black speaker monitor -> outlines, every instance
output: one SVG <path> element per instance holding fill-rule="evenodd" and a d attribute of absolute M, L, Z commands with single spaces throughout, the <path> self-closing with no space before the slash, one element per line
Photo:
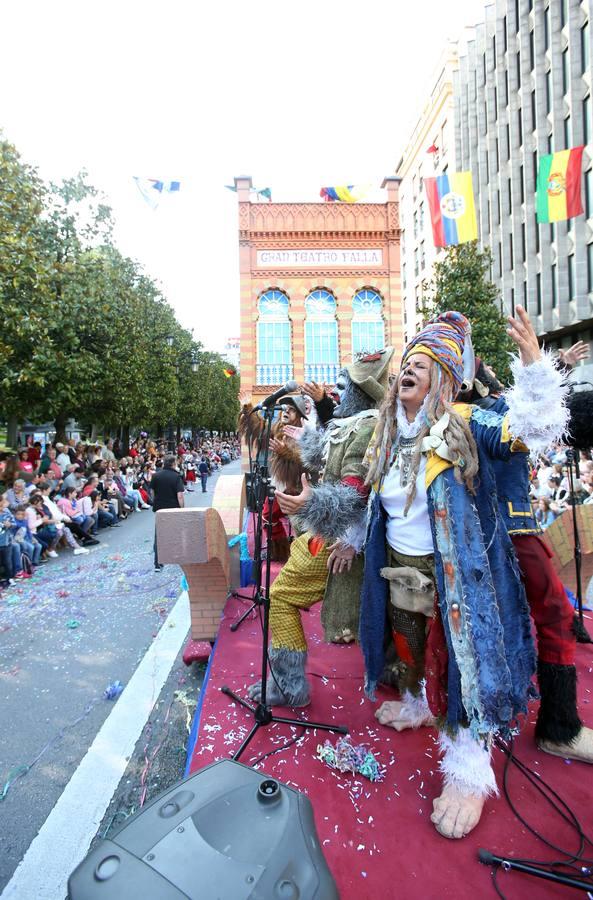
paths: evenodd
<path fill-rule="evenodd" d="M 338 900 L 339 894 L 322 853 L 315 827 L 311 803 L 303 794 L 233 760 L 222 760 L 209 766 L 167 791 L 131 818 L 109 839 L 98 844 L 72 874 L 68 883 L 70 900 L 255 900 Z"/>

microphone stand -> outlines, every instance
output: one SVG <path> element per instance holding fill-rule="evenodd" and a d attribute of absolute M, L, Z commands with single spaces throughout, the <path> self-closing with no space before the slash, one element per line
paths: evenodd
<path fill-rule="evenodd" d="M 572 516 L 574 536 L 574 551 L 577 605 L 577 618 L 575 622 L 577 630 L 577 642 L 582 643 L 593 643 L 593 641 L 587 631 L 584 624 L 582 590 L 581 567 L 582 556 L 574 489 L 575 478 L 580 479 L 578 452 L 574 449 L 570 448 L 565 451 L 568 467 L 570 494 L 572 499 Z"/>
<path fill-rule="evenodd" d="M 515 860 L 511 857 L 500 857 L 480 847 L 478 854 L 479 861 L 485 865 L 501 866 L 504 871 L 514 870 L 560 884 L 569 887 L 585 891 L 589 893 L 593 891 L 593 882 L 584 880 L 564 873 L 558 872 L 519 860 Z"/>
<path fill-rule="evenodd" d="M 317 729 L 347 734 L 349 729 L 341 726 L 273 715 L 271 706 L 267 702 L 267 686 L 269 659 L 269 649 L 270 588 L 271 578 L 270 563 L 272 535 L 272 525 L 271 506 L 275 495 L 268 469 L 269 446 L 273 414 L 277 407 L 269 406 L 264 409 L 263 455 L 261 463 L 256 462 L 256 489 L 258 521 L 256 535 L 256 553 L 259 533 L 260 551 L 256 558 L 257 586 L 253 607 L 262 605 L 264 611 L 262 635 L 262 689 L 260 702 L 254 705 L 243 699 L 224 684 L 221 688 L 222 692 L 251 713 L 255 720 L 254 725 L 232 758 L 237 761 L 246 749 L 259 728 L 274 723 L 279 723 L 307 729 Z M 261 538 L 263 534 L 263 508 L 267 498 L 270 512 L 266 522 L 266 533 L 267 537 L 265 555 L 261 551 Z M 265 583 L 262 589 L 263 557 L 266 561 Z M 251 610 L 248 610 L 235 625 L 234 630 Z M 273 678 L 273 670 L 270 665 L 270 674 Z"/>

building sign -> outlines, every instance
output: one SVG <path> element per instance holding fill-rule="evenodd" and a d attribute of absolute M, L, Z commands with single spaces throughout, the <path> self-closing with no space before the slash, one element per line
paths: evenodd
<path fill-rule="evenodd" d="M 383 263 L 383 254 L 382 249 L 357 249 L 343 248 L 295 249 L 279 249 L 257 250 L 256 264 L 258 268 L 323 267 L 381 267 Z"/>

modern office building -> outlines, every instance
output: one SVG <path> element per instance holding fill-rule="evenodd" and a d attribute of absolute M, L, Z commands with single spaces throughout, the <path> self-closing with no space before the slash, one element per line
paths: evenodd
<path fill-rule="evenodd" d="M 574 0 L 499 0 L 486 8 L 484 22 L 476 27 L 472 39 L 459 49 L 459 66 L 453 77 L 455 112 L 455 161 L 459 170 L 472 170 L 481 243 L 490 246 L 493 254 L 492 278 L 500 291 L 504 310 L 511 314 L 518 303 L 524 305 L 549 346 L 568 346 L 578 338 L 591 342 L 593 322 L 593 186 L 591 130 L 592 126 L 591 2 Z M 554 224 L 537 224 L 535 212 L 537 164 L 542 155 L 585 144 L 583 159 L 583 183 L 584 215 Z"/>
<path fill-rule="evenodd" d="M 361 352 L 372 352 L 392 343 L 400 355 L 402 347 L 402 312 L 400 288 L 398 177 L 385 178 L 386 203 L 251 203 L 250 198 L 251 178 L 235 178 L 238 202 L 241 306 L 240 364 L 241 389 L 263 396 L 290 379 L 334 383 L 340 367 Z"/>
<path fill-rule="evenodd" d="M 396 170 L 403 180 L 400 189 L 402 236 L 402 278 L 407 330 L 414 330 L 421 300 L 421 281 L 430 278 L 431 263 L 435 256 L 425 196 L 419 185 L 423 175 L 449 171 L 472 171 L 480 244 L 491 248 L 493 259 L 491 277 L 499 290 L 502 310 L 511 314 L 519 303 L 527 307 L 538 333 L 549 347 L 567 347 L 580 338 L 593 345 L 593 245 L 592 45 L 591 0 L 498 0 L 484 9 L 484 22 L 468 30 L 455 51 L 449 49 L 436 77 L 433 90 Z M 537 171 L 539 156 L 584 144 L 582 184 L 584 215 L 554 224 L 537 224 L 535 213 Z M 580 377 L 593 379 L 593 362 L 584 365 Z M 426 149 L 434 145 L 444 154 L 442 160 L 433 153 L 431 161 Z M 444 138 L 437 140 L 445 124 Z"/>

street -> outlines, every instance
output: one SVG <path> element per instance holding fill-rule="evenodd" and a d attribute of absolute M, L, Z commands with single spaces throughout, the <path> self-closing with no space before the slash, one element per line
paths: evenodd
<path fill-rule="evenodd" d="M 88 750 L 119 702 L 126 703 L 126 693 L 119 699 L 106 699 L 105 691 L 118 680 L 125 688 L 147 654 L 179 597 L 181 570 L 170 565 L 155 573 L 152 555 L 154 516 L 149 510 L 134 513 L 120 528 L 100 531 L 101 545 L 85 556 L 73 556 L 69 550 L 60 552 L 60 558 L 37 570 L 35 577 L 4 592 L 0 601 L 0 757 L 0 891 L 10 882 L 16 868 L 72 778 Z M 154 707 L 133 736 L 136 748 L 115 792 L 105 799 L 110 803 L 97 832 L 102 836 L 140 806 L 183 775 L 188 728 L 203 675 L 203 667 L 186 668 L 181 660 L 187 630 L 162 636 L 174 654 L 173 666 L 164 671 Z M 186 492 L 186 505 L 210 505 L 217 475 L 209 479 L 207 494 Z M 14 885 L 5 893 L 25 899 L 38 894 L 14 893 Z M 238 461 L 222 470 L 238 471 Z M 78 798 L 82 810 L 86 797 Z M 186 612 L 180 618 L 187 624 Z"/>

